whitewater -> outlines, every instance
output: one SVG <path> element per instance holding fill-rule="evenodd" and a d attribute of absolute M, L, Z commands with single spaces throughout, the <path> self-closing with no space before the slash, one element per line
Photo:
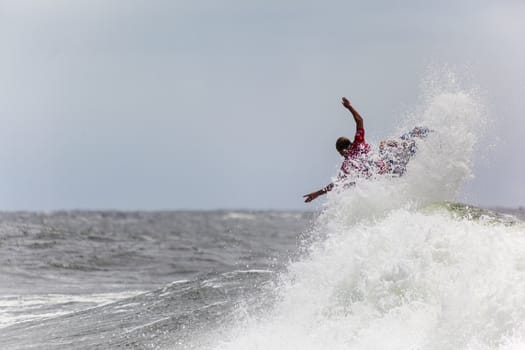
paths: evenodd
<path fill-rule="evenodd" d="M 405 349 L 416 350 L 502 350 L 525 349 L 525 240 L 524 211 L 487 210 L 461 201 L 464 186 L 474 175 L 474 162 L 486 147 L 491 118 L 478 91 L 463 88 L 452 73 L 437 74 L 424 81 L 420 100 L 388 138 L 396 137 L 419 125 L 433 130 L 425 139 L 417 141 L 417 151 L 402 177 L 382 175 L 369 179 L 357 179 L 355 186 L 331 190 L 319 212 L 275 211 L 160 211 L 156 212 L 86 211 L 0 213 L 0 348 L 9 350 L 108 349 L 209 350 L 343 350 Z"/>
<path fill-rule="evenodd" d="M 487 112 L 476 92 L 461 89 L 454 79 L 438 82 L 431 79 L 425 85 L 420 108 L 416 108 L 406 119 L 401 131 L 416 125 L 422 125 L 434 130 L 423 142 L 419 142 L 417 154 L 408 165 L 406 175 L 400 178 L 379 177 L 370 181 L 358 181 L 354 188 L 329 193 L 326 204 L 303 245 L 304 253 L 289 264 L 285 272 L 281 273 L 271 293 L 275 301 L 264 310 L 252 313 L 239 311 L 241 315 L 233 325 L 223 327 L 220 337 L 214 339 L 212 348 L 223 350 L 250 349 L 525 349 L 525 231 L 523 223 L 516 219 L 456 202 L 465 183 L 472 177 L 473 160 L 480 147 L 480 141 L 489 126 Z"/>

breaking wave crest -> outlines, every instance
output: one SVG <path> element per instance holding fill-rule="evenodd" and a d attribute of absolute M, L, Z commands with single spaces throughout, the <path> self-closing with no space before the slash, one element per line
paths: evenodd
<path fill-rule="evenodd" d="M 462 90 L 449 79 L 445 85 L 431 84 L 425 96 L 423 109 L 407 121 L 407 125 L 422 125 L 434 130 L 423 142 L 418 143 L 418 152 L 409 164 L 405 176 L 398 178 L 383 178 L 359 182 L 350 190 L 330 193 L 327 203 L 315 224 L 312 234 L 316 239 L 309 243 L 304 256 L 289 265 L 275 289 L 276 301 L 269 311 L 247 315 L 234 325 L 219 342 L 217 349 L 516 349 L 525 347 L 525 232 L 522 221 L 499 216 L 493 212 L 454 203 L 464 184 L 472 175 L 472 161 L 479 141 L 486 127 L 486 114 L 483 106 L 475 94 Z"/>

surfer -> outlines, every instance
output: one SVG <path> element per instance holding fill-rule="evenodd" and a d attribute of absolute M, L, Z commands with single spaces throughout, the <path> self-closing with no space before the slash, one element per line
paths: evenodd
<path fill-rule="evenodd" d="M 364 122 L 362 117 L 350 103 L 348 99 L 343 96 L 342 101 L 343 106 L 350 111 L 356 124 L 356 131 L 353 142 L 343 136 L 337 139 L 336 144 L 336 148 L 338 152 L 344 159 L 339 172 L 336 182 L 342 183 L 345 188 L 353 185 L 356 183 L 345 181 L 350 175 L 354 178 L 369 178 L 375 174 L 391 174 L 395 176 L 400 176 L 404 174 L 408 161 L 412 158 L 416 151 L 416 143 L 414 138 L 423 138 L 427 136 L 430 131 L 427 127 L 416 127 L 409 132 L 404 134 L 398 139 L 394 139 L 382 141 L 379 146 L 379 158 L 374 158 L 371 154 L 371 147 L 365 140 Z M 309 193 L 303 196 L 306 203 L 310 202 L 320 196 L 325 194 L 333 189 L 335 185 L 333 182 L 319 190 Z"/>
<path fill-rule="evenodd" d="M 379 145 L 379 154 L 380 158 L 383 163 L 380 174 L 389 173 L 393 175 L 401 176 L 405 173 L 408 162 L 415 154 L 417 149 L 416 138 L 425 138 L 432 131 L 425 127 L 414 127 L 411 131 L 404 134 L 398 139 L 393 139 L 381 141 Z"/>
<path fill-rule="evenodd" d="M 369 144 L 365 140 L 364 122 L 362 117 L 354 107 L 352 106 L 347 98 L 343 97 L 342 102 L 343 106 L 350 111 L 356 124 L 356 132 L 352 143 L 348 138 L 343 136 L 338 138 L 336 142 L 336 148 L 339 153 L 344 159 L 338 177 L 338 181 L 347 178 L 351 173 L 357 177 L 370 177 L 372 174 L 372 168 L 369 157 L 370 149 Z M 333 189 L 335 183 L 331 183 L 318 191 L 312 192 L 303 196 L 306 203 L 310 202 L 319 196 L 325 194 Z"/>

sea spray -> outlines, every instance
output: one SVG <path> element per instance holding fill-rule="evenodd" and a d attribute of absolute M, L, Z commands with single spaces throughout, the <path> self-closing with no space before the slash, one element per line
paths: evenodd
<path fill-rule="evenodd" d="M 351 223 L 362 218 L 367 219 L 400 207 L 419 207 L 430 203 L 455 199 L 468 179 L 472 177 L 472 160 L 480 140 L 486 128 L 486 111 L 476 94 L 463 91 L 453 93 L 445 92 L 435 88 L 436 94 L 432 97 L 426 96 L 423 100 L 427 103 L 425 108 L 420 108 L 419 118 L 410 115 L 403 123 L 407 125 L 411 123 L 411 127 L 405 127 L 405 132 L 417 125 L 428 127 L 433 131 L 426 138 L 417 142 L 417 153 L 408 164 L 406 174 L 402 177 L 393 179 L 385 176 L 378 176 L 372 181 L 357 181 L 356 186 L 349 191 L 335 191 L 329 194 L 324 215 L 330 217 L 325 221 L 344 221 Z"/>
<path fill-rule="evenodd" d="M 393 210 L 382 219 L 372 223 L 359 223 L 341 234 L 331 236 L 313 250 L 308 258 L 292 264 L 279 291 L 281 299 L 266 316 L 249 320 L 235 329 L 233 341 L 221 347 L 225 349 L 444 349 L 505 348 L 506 344 L 515 344 L 523 338 L 523 333 L 517 333 L 525 319 L 525 231 L 522 223 L 509 224 L 492 220 L 461 218 L 446 205 L 434 206 L 418 211 L 399 209 Z"/>
<path fill-rule="evenodd" d="M 324 210 L 315 224 L 314 233 L 319 238 L 308 247 L 306 255 L 290 264 L 275 291 L 277 301 L 272 309 L 262 314 L 250 315 L 233 327 L 228 337 L 219 341 L 218 349 L 514 349 L 524 345 L 525 295 L 525 231 L 522 223 L 495 219 L 485 220 L 483 216 L 458 215 L 457 207 L 443 203 L 455 200 L 465 182 L 471 177 L 472 161 L 480 137 L 486 125 L 484 108 L 474 94 L 455 89 L 449 92 L 436 89 L 434 94 L 427 94 L 426 103 L 415 122 L 434 130 L 426 139 L 418 144 L 417 154 L 410 162 L 405 176 L 398 178 L 379 177 L 370 181 L 360 181 L 351 189 L 331 192 Z"/>

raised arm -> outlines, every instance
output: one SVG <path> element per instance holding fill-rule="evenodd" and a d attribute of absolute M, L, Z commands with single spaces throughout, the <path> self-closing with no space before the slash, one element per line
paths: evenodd
<path fill-rule="evenodd" d="M 363 119 L 359 113 L 355 110 L 346 97 L 342 97 L 342 102 L 343 106 L 351 112 L 356 124 L 356 130 L 364 129 Z M 334 188 L 334 183 L 331 183 L 326 186 L 318 191 L 312 192 L 303 196 L 305 202 L 307 203 L 312 201 L 318 197 L 325 194 L 330 191 Z M 355 137 L 354 142 L 361 140 L 361 143 L 364 143 L 364 133 L 363 131 L 357 132 Z M 344 188 L 351 186 L 355 184 L 355 182 L 344 184 Z M 347 176 L 345 175 L 339 178 L 339 180 Z"/>
<path fill-rule="evenodd" d="M 350 103 L 348 99 L 345 97 L 342 98 L 342 103 L 345 108 L 346 108 L 351 112 L 356 123 L 356 129 L 364 129 L 364 126 L 363 119 L 361 116 Z"/>

